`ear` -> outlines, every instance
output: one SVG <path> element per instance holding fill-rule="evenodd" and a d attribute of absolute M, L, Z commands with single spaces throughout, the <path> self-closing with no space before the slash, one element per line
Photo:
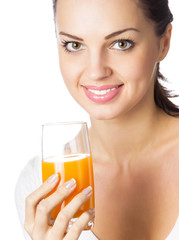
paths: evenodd
<path fill-rule="evenodd" d="M 166 56 L 168 52 L 170 47 L 170 43 L 172 30 L 172 25 L 171 23 L 169 24 L 168 25 L 165 31 L 165 32 L 160 39 L 160 47 L 159 60 L 158 60 L 159 62 L 163 60 Z"/>

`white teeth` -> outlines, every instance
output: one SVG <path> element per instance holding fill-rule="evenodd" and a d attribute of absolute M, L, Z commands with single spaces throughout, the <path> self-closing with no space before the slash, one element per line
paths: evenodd
<path fill-rule="evenodd" d="M 98 90 L 88 89 L 88 90 L 96 95 L 104 95 L 111 91 L 112 91 L 118 88 L 119 87 L 114 88 L 105 90 Z"/>

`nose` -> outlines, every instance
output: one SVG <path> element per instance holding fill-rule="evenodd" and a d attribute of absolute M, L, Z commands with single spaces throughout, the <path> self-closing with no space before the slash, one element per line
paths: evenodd
<path fill-rule="evenodd" d="M 100 53 L 96 52 L 91 53 L 88 60 L 86 70 L 86 75 L 87 79 L 94 81 L 101 80 L 105 80 L 103 79 L 109 78 L 112 73 L 112 69 L 108 65 L 107 60 L 107 56 L 104 55 L 106 54 Z"/>

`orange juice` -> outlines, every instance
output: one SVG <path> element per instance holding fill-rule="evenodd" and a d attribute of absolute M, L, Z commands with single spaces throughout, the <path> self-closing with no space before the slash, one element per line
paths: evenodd
<path fill-rule="evenodd" d="M 91 185 L 94 191 L 93 170 L 92 159 L 90 155 L 80 154 L 78 155 L 70 155 L 61 159 L 57 156 L 45 159 L 42 162 L 42 178 L 43 182 L 47 180 L 49 177 L 55 173 L 58 173 L 60 179 L 59 183 L 60 185 L 74 177 L 77 183 L 77 186 L 71 195 L 65 199 L 63 203 L 56 207 L 52 212 L 52 218 L 56 218 L 61 208 L 68 204 L 76 194 L 80 193 L 83 189 Z M 93 194 L 87 202 L 82 206 L 80 208 L 73 217 L 75 218 L 79 217 L 82 213 L 90 209 L 90 208 L 94 208 L 94 192 Z M 56 187 L 49 195 L 53 193 L 57 188 L 58 187 Z"/>

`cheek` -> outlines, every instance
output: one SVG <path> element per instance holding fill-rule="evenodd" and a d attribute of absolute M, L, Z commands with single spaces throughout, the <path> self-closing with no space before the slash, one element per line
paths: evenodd
<path fill-rule="evenodd" d="M 75 88 L 78 84 L 79 74 L 80 69 L 79 68 L 80 65 L 75 61 L 73 60 L 74 61 L 70 60 L 73 59 L 72 57 L 65 53 L 65 54 L 62 53 L 61 55 L 59 52 L 59 61 L 61 73 L 64 81 L 69 91 L 73 93 L 73 92 Z"/>
<path fill-rule="evenodd" d="M 119 69 L 120 69 L 119 73 L 120 73 L 122 80 L 128 87 L 128 89 L 136 93 L 141 91 L 145 91 L 151 83 L 152 81 L 156 63 L 156 53 L 146 48 L 141 48 L 140 52 L 139 50 L 130 55 L 124 59 L 118 68 Z"/>

